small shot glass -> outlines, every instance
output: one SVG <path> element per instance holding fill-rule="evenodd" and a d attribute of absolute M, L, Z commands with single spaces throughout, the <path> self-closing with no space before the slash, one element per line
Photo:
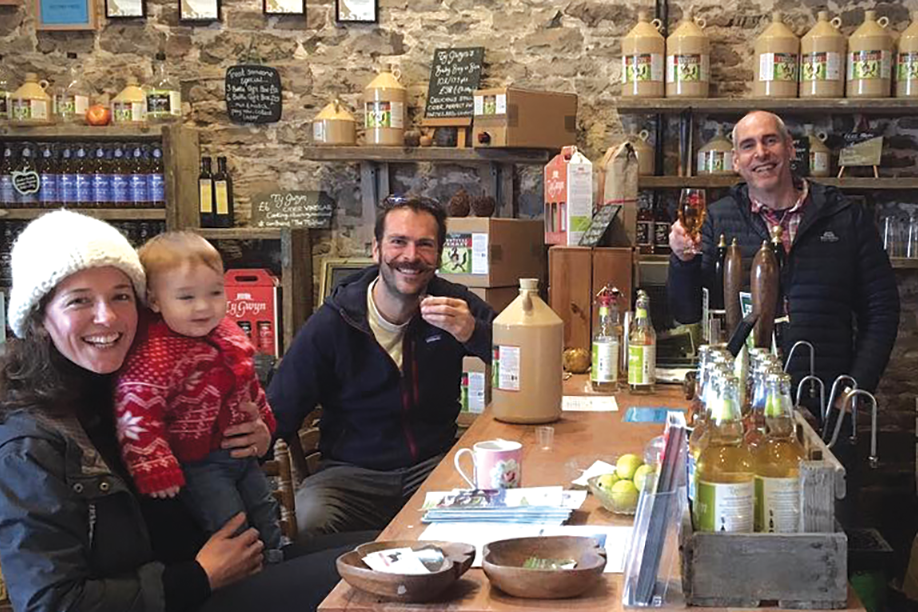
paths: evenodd
<path fill-rule="evenodd" d="M 552 426 L 538 426 L 536 429 L 536 438 L 538 447 L 543 450 L 549 450 L 553 447 L 554 429 Z"/>

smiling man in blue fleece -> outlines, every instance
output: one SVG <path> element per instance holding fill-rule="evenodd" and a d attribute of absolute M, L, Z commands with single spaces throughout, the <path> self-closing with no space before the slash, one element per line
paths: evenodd
<path fill-rule="evenodd" d="M 492 308 L 464 287 L 435 276 L 446 236 L 445 210 L 433 200 L 410 196 L 389 196 L 377 215 L 373 248 L 376 264 L 345 279 L 298 333 L 269 387 L 268 396 L 278 422 L 277 435 L 296 444 L 296 432 L 305 417 L 317 404 L 322 406 L 320 447 L 322 461 L 319 472 L 305 479 L 297 492 L 297 514 L 300 531 L 315 533 L 384 528 L 442 459 L 455 440 L 463 356 L 474 355 L 490 364 Z"/>

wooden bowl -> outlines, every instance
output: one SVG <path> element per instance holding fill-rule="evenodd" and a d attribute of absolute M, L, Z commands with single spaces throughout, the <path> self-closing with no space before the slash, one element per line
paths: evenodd
<path fill-rule="evenodd" d="M 461 577 L 470 568 L 475 556 L 475 547 L 468 544 L 428 541 L 403 540 L 374 542 L 361 545 L 354 550 L 340 556 L 336 561 L 338 572 L 342 579 L 355 588 L 390 600 L 407 603 L 419 603 L 433 600 Z M 372 570 L 361 559 L 371 552 L 395 548 L 410 548 L 414 550 L 430 546 L 434 546 L 443 552 L 445 559 L 440 569 L 434 572 L 416 575 L 384 573 Z"/>
<path fill-rule="evenodd" d="M 493 542 L 483 548 L 483 570 L 492 584 L 508 594 L 521 598 L 554 599 L 576 597 L 588 590 L 600 578 L 606 563 L 606 552 L 593 538 L 568 536 L 522 538 Z M 552 570 L 532 569 L 523 567 L 525 561 L 532 557 L 547 559 L 574 559 L 577 563 L 576 568 Z"/>

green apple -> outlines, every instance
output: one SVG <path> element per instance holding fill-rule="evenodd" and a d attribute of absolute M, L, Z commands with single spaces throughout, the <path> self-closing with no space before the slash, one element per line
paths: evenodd
<path fill-rule="evenodd" d="M 642 458 L 634 454 L 624 454 L 618 460 L 616 466 L 616 471 L 620 479 L 624 479 L 631 480 L 633 477 L 636 471 L 643 463 Z"/>
<path fill-rule="evenodd" d="M 633 512 L 637 506 L 639 496 L 639 492 L 632 481 L 623 479 L 615 483 L 612 488 L 611 496 L 614 507 L 621 512 Z"/>
<path fill-rule="evenodd" d="M 638 491 L 643 491 L 648 484 L 653 482 L 653 478 L 655 474 L 654 466 L 645 464 L 639 467 L 635 472 L 633 479 L 634 484 Z"/>

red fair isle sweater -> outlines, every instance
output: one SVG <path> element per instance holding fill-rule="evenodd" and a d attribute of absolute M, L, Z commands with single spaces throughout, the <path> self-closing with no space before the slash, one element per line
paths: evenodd
<path fill-rule="evenodd" d="M 195 338 L 179 335 L 169 329 L 160 316 L 154 316 L 140 333 L 120 372 L 116 390 L 117 433 L 124 460 L 141 494 L 149 494 L 185 484 L 179 463 L 197 461 L 219 448 L 226 428 L 246 421 L 247 417 L 239 408 L 243 402 L 255 402 L 263 420 L 273 433 L 276 426 L 274 417 L 255 373 L 253 362 L 254 349 L 245 335 L 232 320 L 225 319 L 205 337 Z"/>

